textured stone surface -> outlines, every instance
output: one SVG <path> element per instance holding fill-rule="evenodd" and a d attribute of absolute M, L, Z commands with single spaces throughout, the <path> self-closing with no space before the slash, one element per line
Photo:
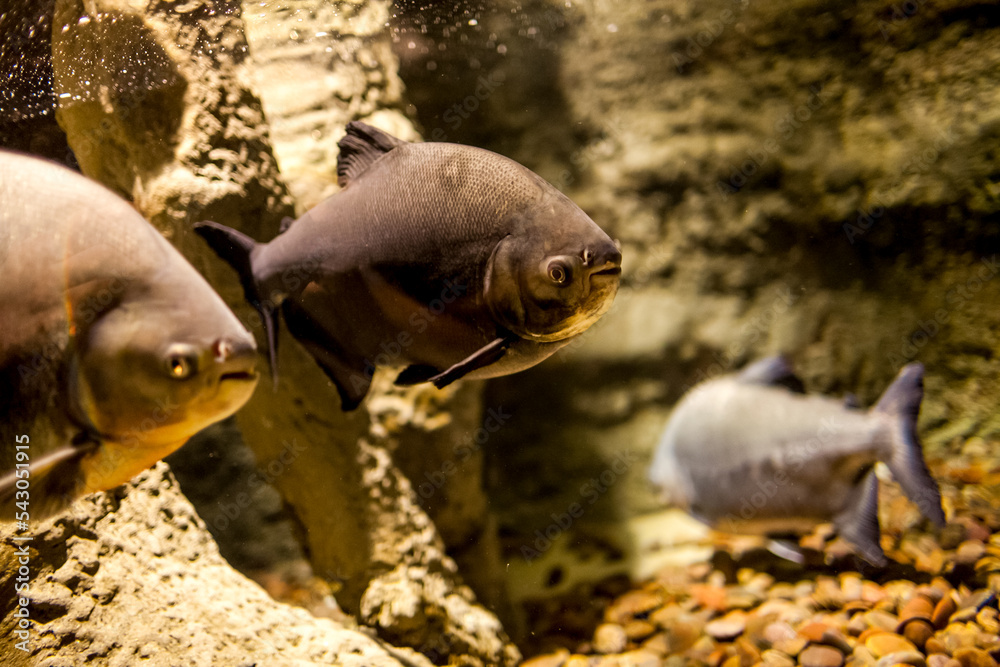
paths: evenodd
<path fill-rule="evenodd" d="M 227 664 L 392 666 L 432 664 L 411 650 L 388 647 L 355 628 L 345 627 L 328 619 L 317 619 L 302 609 L 275 602 L 260 587 L 232 569 L 222 558 L 206 527 L 183 496 L 165 463 L 160 463 L 128 485 L 105 494 L 93 494 L 75 504 L 70 512 L 18 534 L 11 524 L 0 529 L 0 650 L 3 665 L 154 665 L 168 667 Z M 14 647 L 19 638 L 12 634 L 17 564 L 16 550 L 27 544 L 30 578 L 27 591 L 22 590 L 30 618 L 27 654 Z M 31 535 L 31 542 L 18 542 L 18 535 Z"/>

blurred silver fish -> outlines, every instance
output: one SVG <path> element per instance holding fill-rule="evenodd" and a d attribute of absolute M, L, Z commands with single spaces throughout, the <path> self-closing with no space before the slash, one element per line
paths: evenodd
<path fill-rule="evenodd" d="M 707 381 L 694 388 L 677 404 L 654 455 L 648 477 L 663 493 L 664 499 L 682 507 L 712 527 L 726 532 L 782 535 L 807 533 L 819 523 L 832 521 L 838 533 L 858 548 L 863 558 L 878 566 L 886 562 L 879 538 L 877 483 L 873 465 L 883 460 L 910 500 L 938 527 L 945 523 L 938 486 L 926 468 L 915 426 L 923 393 L 923 366 L 917 363 L 905 366 L 874 407 L 866 411 L 826 397 L 805 395 L 788 388 L 802 386 L 783 357 L 758 361 L 737 374 Z"/>
<path fill-rule="evenodd" d="M 540 362 L 590 326 L 609 309 L 619 286 L 621 254 L 616 244 L 578 207 L 555 188 L 518 163 L 483 149 L 446 143 L 407 143 L 362 123 L 353 122 L 341 142 L 338 172 L 341 191 L 318 205 L 267 244 L 259 244 L 239 232 L 211 222 L 196 224 L 196 230 L 239 274 L 248 299 L 261 313 L 267 330 L 272 371 L 276 379 L 277 313 L 279 306 L 291 334 L 304 345 L 336 385 L 345 411 L 355 408 L 366 395 L 375 366 L 406 366 L 396 384 L 431 382 L 440 387 L 461 377 L 484 378 L 517 372 Z"/>
<path fill-rule="evenodd" d="M 251 395 L 257 383 L 255 340 L 196 270 L 124 200 L 96 183 L 55 163 L 0 150 L 0 518 L 29 517 L 36 520 L 59 511 L 78 496 L 120 485 L 185 443 L 195 432 L 235 412 Z"/>

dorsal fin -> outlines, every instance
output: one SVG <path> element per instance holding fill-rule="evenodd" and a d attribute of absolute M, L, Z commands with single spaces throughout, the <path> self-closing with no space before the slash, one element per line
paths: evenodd
<path fill-rule="evenodd" d="M 778 386 L 782 386 L 796 393 L 804 393 L 804 386 L 801 380 L 795 375 L 790 363 L 784 356 L 779 355 L 760 360 L 744 368 L 737 376 L 738 381 L 747 384 L 756 384 Z"/>
<path fill-rule="evenodd" d="M 338 146 L 340 151 L 337 170 L 338 174 L 338 184 L 343 188 L 360 175 L 373 163 L 385 154 L 406 142 L 378 129 L 359 121 L 353 121 L 347 124 L 345 136 L 339 141 Z"/>

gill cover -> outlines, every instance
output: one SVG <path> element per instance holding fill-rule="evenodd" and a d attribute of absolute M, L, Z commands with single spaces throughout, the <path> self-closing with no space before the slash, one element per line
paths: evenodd
<path fill-rule="evenodd" d="M 524 338 L 540 342 L 555 342 L 576 336 L 587 329 L 611 307 L 618 288 L 621 255 L 609 238 L 599 238 L 592 242 L 578 243 L 579 251 L 545 254 L 528 242 L 509 234 L 496 245 L 487 264 L 484 282 L 484 298 L 495 320 L 505 328 Z"/>

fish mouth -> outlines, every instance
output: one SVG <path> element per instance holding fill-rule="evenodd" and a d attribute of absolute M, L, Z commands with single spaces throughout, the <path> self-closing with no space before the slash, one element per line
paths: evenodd
<path fill-rule="evenodd" d="M 256 371 L 235 371 L 233 372 L 224 373 L 220 375 L 220 382 L 231 380 L 239 382 L 256 382 L 260 374 Z"/>
<path fill-rule="evenodd" d="M 592 273 L 590 277 L 603 276 L 620 276 L 622 271 L 620 266 L 612 266 Z"/>

